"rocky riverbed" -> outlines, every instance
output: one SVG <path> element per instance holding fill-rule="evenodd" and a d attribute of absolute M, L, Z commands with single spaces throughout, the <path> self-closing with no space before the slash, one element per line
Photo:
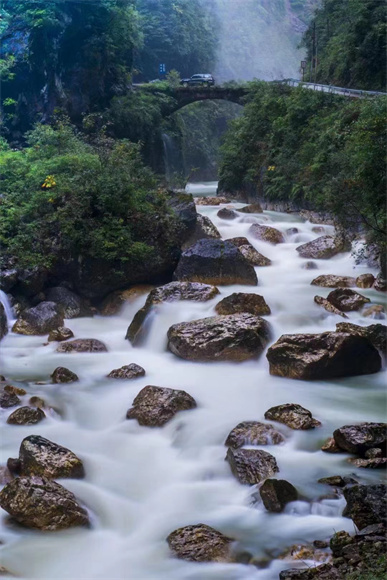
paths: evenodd
<path fill-rule="evenodd" d="M 2 564 L 16 577 L 45 579 L 208 580 L 341 579 L 362 568 L 367 570 L 384 551 L 384 488 L 381 484 L 386 459 L 384 358 L 381 353 L 385 343 L 385 293 L 374 287 L 377 271 L 357 264 L 330 225 L 315 225 L 296 216 L 225 203 L 207 206 L 205 201 L 196 207 L 203 217 L 191 245 L 185 249 L 171 284 L 157 291 L 148 287 L 108 297 L 97 311 L 79 311 L 82 317 L 69 318 L 56 304 L 53 292 L 44 303 L 25 313 L 1 342 L 1 447 Z"/>

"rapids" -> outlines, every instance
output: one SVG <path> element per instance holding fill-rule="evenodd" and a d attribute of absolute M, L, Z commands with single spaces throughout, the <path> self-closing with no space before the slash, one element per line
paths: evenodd
<path fill-rule="evenodd" d="M 134 349 L 124 337 L 131 319 L 144 302 L 146 295 L 125 306 L 119 316 L 82 318 L 65 321 L 77 338 L 98 338 L 107 344 L 108 354 L 56 354 L 56 343 L 46 343 L 46 338 L 8 334 L 1 344 L 1 371 L 13 385 L 27 380 L 28 394 L 41 396 L 53 410 L 44 421 L 34 427 L 6 425 L 6 419 L 13 409 L 2 409 L 1 465 L 16 455 L 22 438 L 37 433 L 74 451 L 85 463 L 86 479 L 59 481 L 76 495 L 91 512 L 92 527 L 48 534 L 6 525 L 6 514 L 2 509 L 1 564 L 21 578 L 45 580 L 85 579 L 129 580 L 276 580 L 280 570 L 297 565 L 313 565 L 313 561 L 295 562 L 274 559 L 290 545 L 328 538 L 337 530 L 355 531 L 352 521 L 341 516 L 345 502 L 341 499 L 320 499 L 331 490 L 316 481 L 323 476 L 354 473 L 345 454 L 333 455 L 320 452 L 320 445 L 338 427 L 352 422 L 384 420 L 385 406 L 385 373 L 323 382 L 305 382 L 270 376 L 264 353 L 258 361 L 201 364 L 181 360 L 166 350 L 166 331 L 173 324 L 213 315 L 217 301 L 237 290 L 262 294 L 273 312 L 265 318 L 272 324 L 273 342 L 283 333 L 314 333 L 333 329 L 340 320 L 312 302 L 315 294 L 328 295 L 329 289 L 310 286 L 310 281 L 319 274 L 359 275 L 373 270 L 357 265 L 349 252 L 327 261 L 317 261 L 319 270 L 305 270 L 295 248 L 301 243 L 318 237 L 310 223 L 292 215 L 270 212 L 242 216 L 230 222 L 217 218 L 218 207 L 198 206 L 198 210 L 212 220 L 224 238 L 247 236 L 256 249 L 272 260 L 272 266 L 257 269 L 258 287 L 220 286 L 221 296 L 207 303 L 184 302 L 160 305 L 145 346 Z M 281 424 L 278 429 L 287 436 L 286 444 L 262 447 L 276 457 L 280 470 L 279 477 L 295 484 L 303 499 L 288 505 L 283 514 L 270 514 L 252 500 L 255 489 L 238 484 L 225 461 L 225 440 L 230 430 L 243 420 L 262 420 L 268 407 L 287 402 L 299 403 L 309 409 L 324 425 L 312 431 L 292 431 Z M 236 539 L 241 549 L 250 553 L 267 567 L 238 564 L 195 564 L 171 558 L 164 538 L 177 527 L 203 522 Z M 147 384 L 184 389 L 196 399 L 199 408 L 179 414 L 163 428 L 142 427 L 124 417 L 136 394 Z M 274 225 L 286 235 L 286 243 L 275 246 L 253 239 L 247 233 L 252 221 Z M 107 380 L 106 375 L 113 369 L 134 362 L 144 367 L 147 376 L 133 381 Z M 65 366 L 79 375 L 78 384 L 51 385 L 49 376 L 57 366 Z M 356 476 L 371 482 L 381 476 L 373 470 L 357 470 Z M 359 291 L 376 303 L 381 303 L 383 295 L 371 289 Z M 362 325 L 373 323 L 356 312 L 349 313 L 350 321 Z M 299 234 L 286 234 L 289 227 L 298 227 Z M 332 232 L 332 226 L 324 226 L 327 233 Z"/>

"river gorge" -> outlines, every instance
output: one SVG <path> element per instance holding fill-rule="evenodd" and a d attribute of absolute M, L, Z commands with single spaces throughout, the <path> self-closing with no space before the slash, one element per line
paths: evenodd
<path fill-rule="evenodd" d="M 222 299 L 238 291 L 262 295 L 272 313 L 263 317 L 271 326 L 270 346 L 283 335 L 331 332 L 342 319 L 313 302 L 316 294 L 326 297 L 333 288 L 319 288 L 310 284 L 319 275 L 358 276 L 367 272 L 376 275 L 378 271 L 357 262 L 351 252 L 342 252 L 331 258 L 314 260 L 315 270 L 305 269 L 308 259 L 300 257 L 295 248 L 320 236 L 334 234 L 333 225 L 316 225 L 294 214 L 265 211 L 261 213 L 238 213 L 237 219 L 225 220 L 216 215 L 221 208 L 242 209 L 243 203 L 197 206 L 197 211 L 211 220 L 224 240 L 243 236 L 272 263 L 266 267 L 256 267 L 258 286 L 219 285 L 220 294 L 205 302 L 181 301 L 157 304 L 144 343 L 134 347 L 124 337 L 135 314 L 144 304 L 148 292 L 137 293 L 116 315 L 75 318 L 64 322 L 76 339 L 91 338 L 104 342 L 108 352 L 86 353 L 57 352 L 58 342 L 46 342 L 45 336 L 24 336 L 11 332 L 1 341 L 1 372 L 12 385 L 26 389 L 23 404 L 33 395 L 44 399 L 46 418 L 37 425 L 7 425 L 6 419 L 15 409 L 2 409 L 1 466 L 11 457 L 16 457 L 22 439 L 37 434 L 71 450 L 84 462 L 84 479 L 61 479 L 59 483 L 72 492 L 89 513 L 90 527 L 65 530 L 52 534 L 7 524 L 7 513 L 2 509 L 2 564 L 19 578 L 46 580 L 72 579 L 179 580 L 275 580 L 285 568 L 306 568 L 329 560 L 328 549 L 301 551 L 299 557 L 291 555 L 291 546 L 313 546 L 313 541 L 327 541 L 340 529 L 354 534 L 354 521 L 341 515 L 346 503 L 343 495 L 317 480 L 339 474 L 369 485 L 381 482 L 381 470 L 358 468 L 348 462 L 349 453 L 324 453 L 320 446 L 341 426 L 364 422 L 382 422 L 385 415 L 385 371 L 340 379 L 304 381 L 270 375 L 266 349 L 259 358 L 242 362 L 201 362 L 182 360 L 167 349 L 167 333 L 170 326 L 216 315 L 215 306 Z M 297 490 L 299 499 L 289 502 L 281 513 L 267 512 L 255 486 L 239 484 L 226 460 L 226 437 L 235 426 L 244 421 L 264 421 L 267 409 L 287 403 L 299 404 L 309 410 L 322 426 L 306 430 L 294 430 L 281 423 L 274 423 L 283 437 L 282 444 L 258 446 L 276 457 L 280 478 L 289 481 Z M 212 527 L 236 541 L 237 562 L 194 563 L 171 557 L 166 538 L 176 528 L 201 523 Z M 162 427 L 140 426 L 137 421 L 124 418 L 135 397 L 147 384 L 184 390 L 194 398 L 198 407 L 179 413 Z M 276 245 L 256 239 L 249 230 L 253 223 L 276 227 L 286 240 Z M 147 374 L 134 380 L 108 380 L 109 372 L 132 362 L 142 366 Z M 49 378 L 56 367 L 67 367 L 80 378 L 76 383 L 53 384 Z M 372 304 L 385 305 L 385 294 L 372 288 L 359 290 Z M 384 321 L 366 319 L 359 311 L 347 312 L 348 322 L 363 326 Z M 195 195 L 212 193 L 213 183 L 189 187 Z"/>

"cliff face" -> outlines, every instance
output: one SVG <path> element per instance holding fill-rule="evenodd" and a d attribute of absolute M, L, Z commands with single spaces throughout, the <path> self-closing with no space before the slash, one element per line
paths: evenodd
<path fill-rule="evenodd" d="M 221 24 L 220 31 L 220 45 L 215 73 L 216 77 L 219 82 L 230 80 L 250 80 L 254 78 L 265 80 L 273 80 L 292 77 L 299 78 L 300 74 L 300 62 L 304 57 L 304 51 L 298 48 L 302 34 L 305 30 L 313 14 L 314 10 L 319 5 L 319 0 L 232 0 L 211 0 L 216 4 L 217 14 Z"/>

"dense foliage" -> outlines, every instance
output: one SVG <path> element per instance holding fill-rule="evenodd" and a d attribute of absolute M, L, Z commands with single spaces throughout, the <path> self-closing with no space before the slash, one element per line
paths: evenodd
<path fill-rule="evenodd" d="M 300 89 L 295 90 L 288 87 L 258 83 L 253 87 L 251 100 L 245 107 L 243 116 L 233 122 L 222 147 L 223 156 L 220 171 L 221 187 L 226 190 L 255 190 L 259 195 L 271 200 L 291 200 L 302 206 L 308 203 L 315 207 L 333 212 L 344 225 L 349 226 L 362 221 L 371 239 L 385 245 L 386 226 L 385 203 L 386 179 L 385 171 L 386 151 L 385 135 L 386 113 L 386 99 L 382 97 L 371 100 L 345 100 L 341 97 Z"/>
<path fill-rule="evenodd" d="M 159 235 L 163 230 L 173 236 L 174 222 L 167 209 L 165 195 L 158 189 L 153 175 L 142 163 L 138 145 L 125 141 L 112 141 L 101 135 L 91 144 L 85 143 L 68 123 L 59 120 L 55 126 L 39 125 L 27 135 L 28 147 L 19 151 L 10 150 L 4 142 L 0 156 L 0 167 L 2 174 L 2 197 L 0 205 L 0 219 L 2 226 L 0 241 L 4 257 L 12 256 L 17 266 L 24 267 L 43 265 L 50 268 L 58 261 L 62 264 L 76 260 L 80 257 L 132 263 L 133 267 L 148 258 L 157 259 L 157 250 L 152 244 L 152 235 Z M 163 241 L 168 246 L 168 234 Z"/>
<path fill-rule="evenodd" d="M 304 36 L 304 43 L 308 51 L 309 68 L 306 79 L 328 84 L 363 89 L 386 91 L 386 58 L 387 14 L 384 0 L 324 0 Z"/>

